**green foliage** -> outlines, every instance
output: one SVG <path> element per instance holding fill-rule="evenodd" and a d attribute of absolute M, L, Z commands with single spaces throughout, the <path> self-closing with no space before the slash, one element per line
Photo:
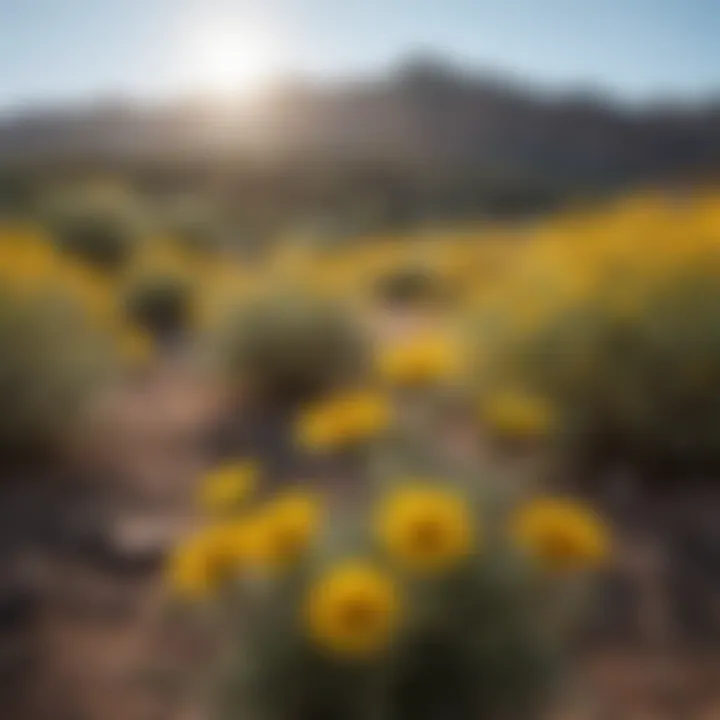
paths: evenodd
<path fill-rule="evenodd" d="M 339 717 L 361 720 L 374 716 L 376 710 L 380 709 L 378 692 L 381 679 L 377 670 L 365 664 L 339 663 L 318 650 L 307 636 L 299 606 L 317 568 L 308 563 L 270 585 L 252 589 L 242 606 L 227 606 L 223 609 L 232 616 L 229 624 L 236 624 L 236 634 L 229 641 L 228 661 L 217 679 L 213 720 L 231 720 L 238 717 L 251 717 L 257 720 L 284 720 L 291 717 L 300 720 L 330 720 Z"/>
<path fill-rule="evenodd" d="M 262 397 L 285 403 L 291 403 L 316 396 L 354 377 L 362 371 L 366 358 L 363 336 L 352 315 L 339 305 L 297 290 L 280 290 L 250 302 L 229 307 L 222 325 L 218 345 L 222 363 L 230 377 L 237 380 L 251 378 Z"/>
<path fill-rule="evenodd" d="M 70 431 L 91 391 L 110 368 L 108 349 L 103 338 L 91 325 L 83 312 L 65 293 L 51 287 L 31 293 L 22 294 L 0 281 L 0 400 L 3 410 L 0 416 L 0 455 L 7 462 L 42 462 L 43 457 L 52 454 L 66 433 Z"/>
<path fill-rule="evenodd" d="M 219 212 L 195 203 L 187 202 L 169 212 L 163 228 L 179 249 L 192 255 L 204 256 L 216 253 L 225 246 L 227 230 L 224 226 Z"/>
<path fill-rule="evenodd" d="M 60 249 L 87 262 L 98 269 L 108 272 L 114 272 L 120 269 L 131 257 L 139 237 L 139 222 L 131 209 L 120 204 L 101 203 L 81 200 L 71 202 L 57 203 L 50 207 L 46 213 L 46 224 L 52 236 Z"/>
<path fill-rule="evenodd" d="M 447 296 L 449 288 L 444 287 L 440 273 L 422 265 L 416 265 L 399 268 L 385 274 L 378 279 L 375 285 L 375 293 L 383 302 L 391 306 L 413 306 L 440 301 Z"/>
<path fill-rule="evenodd" d="M 29 174 L 23 173 L 14 173 L 12 171 L 0 173 L 0 217 L 4 220 L 31 217 L 37 208 L 39 194 L 37 185 Z"/>
<path fill-rule="evenodd" d="M 340 545 L 351 558 L 368 552 L 372 545 L 366 532 L 348 531 L 347 517 L 335 518 L 335 531 L 328 533 L 314 555 L 288 576 L 268 579 L 265 585 L 251 589 L 242 605 L 225 597 L 222 610 L 233 619 L 224 626 L 239 624 L 236 635 L 225 634 L 230 649 L 217 688 L 216 720 L 250 717 L 256 720 L 309 720 L 343 718 L 399 720 L 460 720 L 503 717 L 536 718 L 551 700 L 567 668 L 566 656 L 579 615 L 568 601 L 575 587 L 572 580 L 550 580 L 508 546 L 506 535 L 500 529 L 507 519 L 488 509 L 480 514 L 480 521 L 487 529 L 481 550 L 456 569 L 431 577 L 395 576 L 404 586 L 403 615 L 396 639 L 382 654 L 367 658 L 342 658 L 318 648 L 308 636 L 301 609 L 305 594 L 328 557 L 337 556 Z M 491 520 L 497 524 L 497 531 L 490 530 Z"/>
<path fill-rule="evenodd" d="M 129 281 L 123 292 L 123 305 L 126 316 L 132 323 L 158 337 L 170 338 L 179 336 L 187 332 L 192 325 L 193 299 L 193 286 L 191 280 L 183 273 L 169 269 L 159 269 L 152 271 L 146 271 Z"/>
<path fill-rule="evenodd" d="M 559 412 L 566 447 L 577 456 L 608 461 L 622 459 L 643 468 L 672 474 L 677 470 L 720 468 L 720 312 L 720 287 L 713 269 L 696 268 L 667 277 L 629 311 L 619 311 L 613 300 L 616 291 L 609 286 L 587 299 L 564 308 L 524 337 L 500 343 L 497 360 L 504 373 L 515 377 L 552 400 Z"/>
<path fill-rule="evenodd" d="M 434 588 L 428 584 L 414 588 L 423 603 L 398 650 L 393 688 L 393 700 L 398 718 L 492 718 L 508 713 L 522 717 L 534 717 L 549 698 L 562 668 L 562 657 L 568 638 L 559 632 L 553 636 L 546 626 L 551 620 L 548 604 L 548 591 L 521 558 L 510 555 L 502 548 L 496 547 L 469 566 L 444 578 Z"/>

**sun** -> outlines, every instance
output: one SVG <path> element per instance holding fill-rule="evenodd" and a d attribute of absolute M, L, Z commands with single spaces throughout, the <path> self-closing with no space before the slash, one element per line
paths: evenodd
<path fill-rule="evenodd" d="M 193 31 L 187 58 L 194 83 L 203 90 L 219 95 L 233 97 L 245 96 L 261 90 L 278 74 L 279 46 L 276 37 L 264 26 L 257 24 L 230 22 L 222 22 L 218 20 L 198 25 Z"/>

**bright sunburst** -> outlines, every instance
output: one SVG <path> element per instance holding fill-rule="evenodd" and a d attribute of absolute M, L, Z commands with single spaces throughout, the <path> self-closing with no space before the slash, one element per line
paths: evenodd
<path fill-rule="evenodd" d="M 190 66 L 189 70 L 195 83 L 202 88 L 211 92 L 228 96 L 241 96 L 261 90 L 278 73 L 279 47 L 277 39 L 267 27 L 253 23 L 229 22 L 216 19 L 193 28 L 188 48 L 187 61 Z"/>

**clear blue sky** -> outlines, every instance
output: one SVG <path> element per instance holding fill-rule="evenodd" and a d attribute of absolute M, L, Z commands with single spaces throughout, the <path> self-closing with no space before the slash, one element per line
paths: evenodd
<path fill-rule="evenodd" d="M 604 88 L 630 101 L 667 96 L 693 97 L 720 92 L 720 0 L 0 0 L 0 108 L 33 101 L 52 102 L 118 93 L 145 96 L 177 94 L 198 84 L 197 66 L 201 65 L 193 33 L 210 22 L 215 27 L 259 27 L 277 44 L 275 63 L 283 68 L 315 75 L 351 74 L 377 71 L 418 48 L 447 55 L 454 60 L 511 73 L 553 87 L 585 85 Z"/>

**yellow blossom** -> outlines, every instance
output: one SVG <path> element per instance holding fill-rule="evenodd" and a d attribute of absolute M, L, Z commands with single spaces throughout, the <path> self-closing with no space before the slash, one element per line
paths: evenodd
<path fill-rule="evenodd" d="M 378 359 L 378 370 L 381 377 L 392 384 L 406 386 L 422 385 L 454 377 L 460 370 L 459 354 L 456 347 L 447 338 L 433 334 L 424 334 L 396 344 L 380 352 Z"/>
<path fill-rule="evenodd" d="M 327 651 L 346 657 L 362 658 L 375 655 L 386 648 L 393 635 L 401 611 L 401 600 L 396 585 L 388 575 L 368 562 L 353 561 L 331 569 L 311 588 L 304 606 L 305 619 L 311 638 Z"/>
<path fill-rule="evenodd" d="M 289 490 L 279 495 L 258 511 L 257 515 L 252 519 L 250 533 L 253 559 L 264 567 L 279 568 L 285 567 L 299 560 L 307 551 L 317 535 L 322 517 L 322 505 L 320 499 L 312 492 L 301 490 Z"/>
<path fill-rule="evenodd" d="M 300 445 L 313 450 L 327 450 L 361 442 L 380 433 L 390 424 L 391 412 L 389 401 L 382 395 L 370 392 L 361 392 L 357 391 L 340 395 L 312 406 L 300 415 L 297 422 L 297 437 Z"/>
<path fill-rule="evenodd" d="M 235 522 L 212 526 L 198 532 L 178 547 L 170 558 L 167 573 L 167 577 L 170 587 L 176 594 L 192 599 L 201 599 L 208 596 L 224 582 L 240 571 L 247 557 L 247 537 L 245 523 Z"/>
<path fill-rule="evenodd" d="M 250 461 L 238 461 L 225 464 L 210 471 L 203 480 L 200 489 L 200 503 L 207 511 L 216 513 L 236 510 L 248 497 L 256 484 L 259 471 L 257 465 Z"/>
<path fill-rule="evenodd" d="M 598 565 L 609 554 L 610 540 L 607 528 L 593 510 L 581 503 L 568 498 L 540 498 L 531 501 L 520 508 L 512 519 L 511 530 L 514 539 L 528 554 L 550 570 L 580 570 Z"/>
<path fill-rule="evenodd" d="M 381 503 L 376 516 L 376 532 L 381 542 L 390 554 L 410 569 L 423 572 L 437 572 L 451 567 L 475 550 L 477 531 L 465 501 L 460 495 L 450 489 L 412 480 L 403 484 L 391 492 Z"/>

